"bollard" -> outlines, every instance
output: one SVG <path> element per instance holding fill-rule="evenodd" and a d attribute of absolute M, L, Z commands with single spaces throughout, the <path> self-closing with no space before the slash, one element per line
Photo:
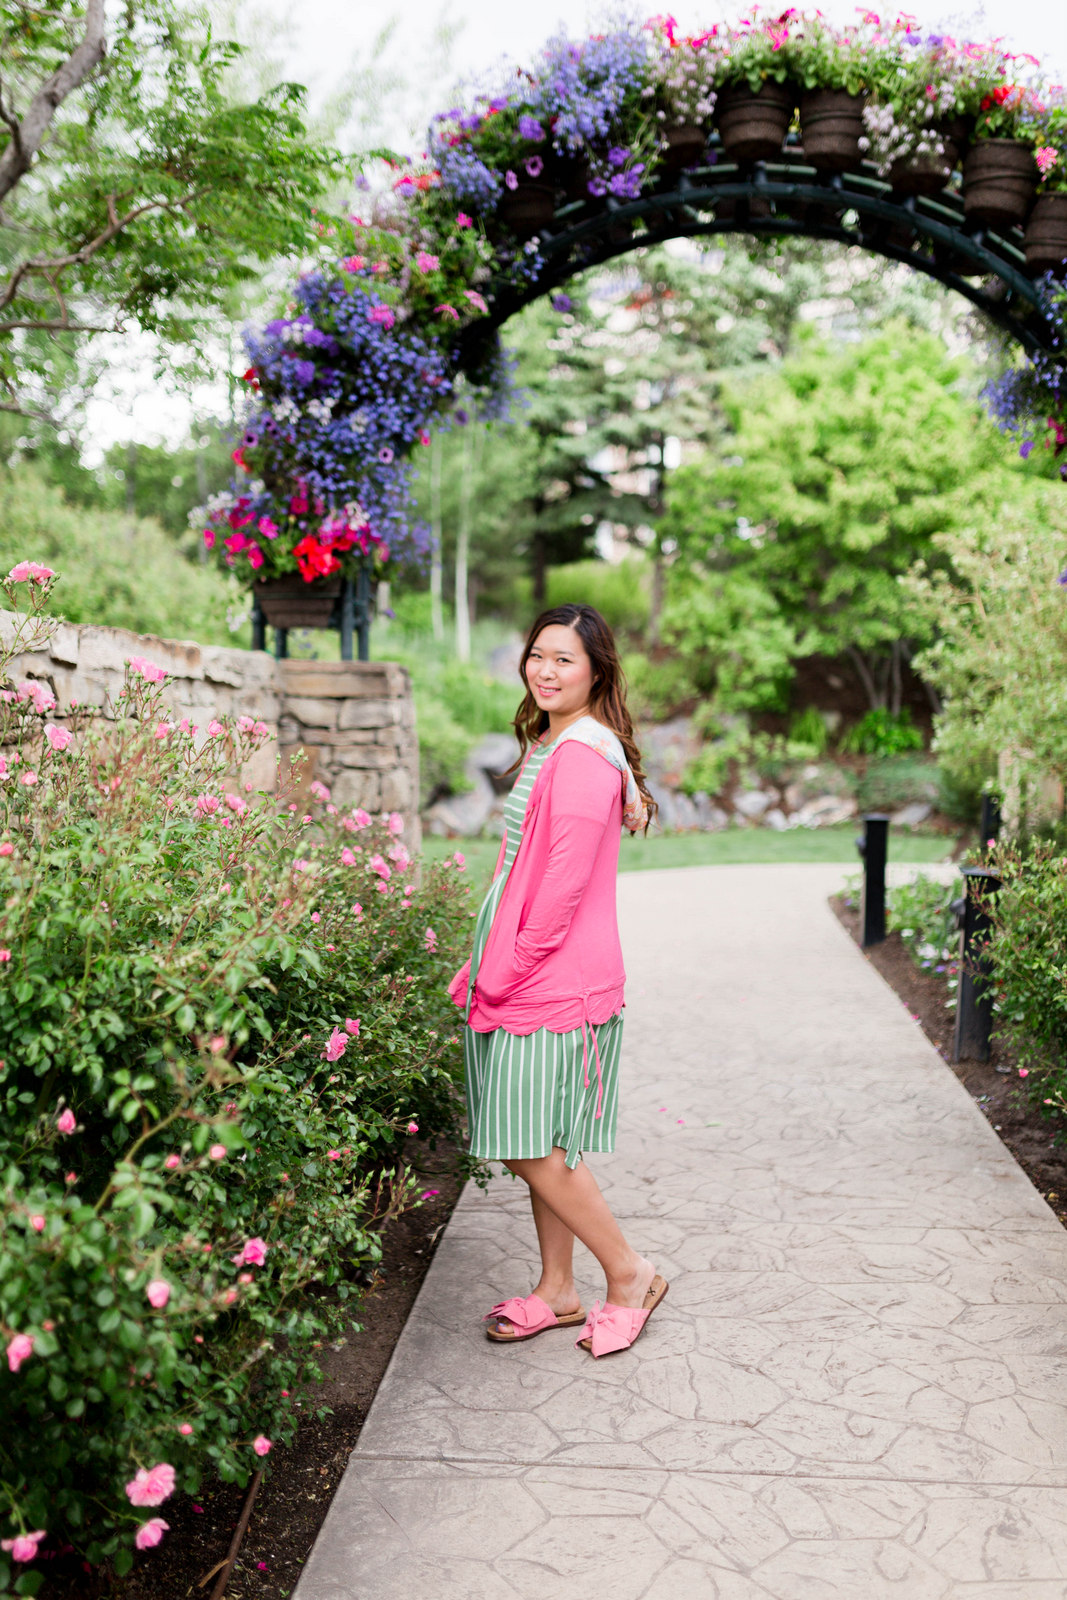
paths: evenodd
<path fill-rule="evenodd" d="M 863 815 L 864 833 L 856 838 L 856 846 L 863 860 L 864 872 L 861 906 L 862 944 L 864 948 L 883 941 L 886 936 L 885 887 L 889 818 L 886 814 L 872 813 Z"/>
<path fill-rule="evenodd" d="M 987 954 L 976 952 L 976 948 L 984 939 L 992 925 L 991 919 L 980 900 L 998 892 L 1002 881 L 990 868 L 968 867 L 962 869 L 965 885 L 965 894 L 951 903 L 961 932 L 953 1061 L 974 1060 L 985 1062 L 989 1061 L 993 1013 L 992 964 Z"/>
<path fill-rule="evenodd" d="M 999 797 L 990 793 L 983 793 L 981 797 L 980 830 L 980 846 L 982 850 L 999 838 L 1001 823 L 1001 810 Z"/>

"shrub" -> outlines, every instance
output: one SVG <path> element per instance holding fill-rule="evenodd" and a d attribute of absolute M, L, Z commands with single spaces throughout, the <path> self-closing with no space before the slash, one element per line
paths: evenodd
<path fill-rule="evenodd" d="M 918 873 L 912 881 L 889 888 L 887 895 L 887 921 L 889 929 L 897 932 L 919 968 L 955 973 L 959 936 L 950 906 L 956 891 L 933 877 Z"/>
<path fill-rule="evenodd" d="M 640 651 L 623 654 L 622 662 L 627 682 L 629 706 L 635 720 L 662 721 L 691 703 L 697 691 L 684 662 L 673 656 L 656 661 Z"/>
<path fill-rule="evenodd" d="M 827 749 L 829 738 L 827 724 L 817 708 L 810 706 L 794 714 L 790 720 L 788 734 L 791 741 L 811 748 L 816 758 L 821 757 Z"/>
<path fill-rule="evenodd" d="M 924 801 L 933 804 L 938 796 L 938 780 L 935 765 L 930 760 L 899 756 L 870 762 L 865 773 L 857 782 L 857 802 L 860 810 L 891 811 L 913 802 Z"/>
<path fill-rule="evenodd" d="M 651 564 L 644 555 L 629 557 L 618 564 L 592 559 L 549 568 L 546 577 L 545 607 L 550 608 L 574 602 L 593 606 L 600 611 L 614 631 L 640 638 L 647 626 L 651 607 Z"/>
<path fill-rule="evenodd" d="M 847 753 L 880 756 L 891 756 L 924 747 L 922 732 L 914 726 L 910 711 L 905 707 L 896 715 L 884 708 L 876 708 L 868 711 L 841 739 L 841 749 Z"/>
<path fill-rule="evenodd" d="M 168 717 L 152 664 L 133 660 L 113 724 L 47 722 L 54 699 L 37 680 L 5 691 L 0 778 L 0 1331 L 10 1357 L 0 1375 L 0 1530 L 5 1538 L 41 1529 L 122 1573 L 130 1568 L 137 1528 L 174 1487 L 192 1492 L 208 1470 L 240 1484 L 295 1427 L 294 1390 L 315 1371 L 314 1349 L 350 1319 L 353 1271 L 379 1254 L 377 1226 L 415 1197 L 401 1148 L 410 1124 L 431 1138 L 456 1126 L 456 1015 L 443 987 L 469 935 L 466 888 L 446 861 L 416 888 L 396 817 L 376 824 L 362 811 L 342 817 L 320 784 L 310 811 L 240 784 L 232 775 L 266 735 L 262 725 L 211 723 L 199 748 L 196 729 Z M 12 1581 L 8 1557 L 0 1557 L 0 1592 Z M 32 1592 L 38 1573 L 23 1571 L 17 1592 Z"/>
<path fill-rule="evenodd" d="M 1001 877 L 1003 887 L 990 903 L 994 923 L 990 946 L 1000 1003 L 998 1036 L 1010 1040 L 1016 1051 L 1023 1075 L 1032 1078 L 1029 1086 L 1035 1099 L 1052 1104 L 1060 1114 L 1067 1113 L 1067 860 L 1061 850 L 1040 842 L 1025 854 L 1013 845 L 1001 845 L 992 854 L 991 864 Z"/>

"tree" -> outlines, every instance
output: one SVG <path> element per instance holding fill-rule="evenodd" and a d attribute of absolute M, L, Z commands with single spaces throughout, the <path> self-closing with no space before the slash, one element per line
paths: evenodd
<path fill-rule="evenodd" d="M 899 322 L 858 345 L 833 348 L 812 336 L 773 374 L 725 383 L 722 400 L 730 428 L 716 451 L 677 472 L 659 534 L 676 542 L 678 555 L 671 573 L 664 632 L 693 660 L 697 680 L 735 683 L 729 663 L 741 643 L 702 623 L 701 614 L 744 618 L 748 668 L 733 697 L 738 705 L 768 703 L 791 675 L 790 660 L 811 655 L 848 657 L 872 706 L 900 710 L 903 662 L 930 637 L 930 618 L 918 612 L 901 579 L 920 558 L 934 568 L 948 563 L 934 536 L 961 527 L 979 508 L 992 519 L 1003 500 L 1023 502 L 1032 490 L 971 396 L 974 378 L 965 360 L 951 358 L 941 340 Z M 771 606 L 753 607 L 753 585 Z M 753 658 L 763 653 L 764 670 L 753 675 Z"/>
<path fill-rule="evenodd" d="M 204 17 L 165 0 L 134 0 L 107 11 L 102 0 L 48 0 L 38 7 L 0 0 L 0 408 L 54 416 L 86 337 L 101 332 L 142 328 L 185 350 L 188 370 L 202 359 L 206 336 L 237 288 L 253 279 L 262 263 L 307 252 L 326 225 L 315 215 L 315 202 L 341 170 L 340 157 L 308 136 L 303 119 L 303 89 L 284 83 L 249 100 L 238 92 L 239 45 L 215 38 Z"/>

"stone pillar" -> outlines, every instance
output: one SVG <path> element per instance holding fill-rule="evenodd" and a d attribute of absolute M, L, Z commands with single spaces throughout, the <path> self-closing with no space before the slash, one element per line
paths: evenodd
<path fill-rule="evenodd" d="M 317 662 L 286 659 L 277 664 L 280 698 L 279 757 L 283 770 L 301 753 L 296 784 L 303 793 L 314 779 L 326 783 L 339 807 L 362 807 L 369 812 L 398 811 L 405 817 L 405 842 L 413 852 L 420 845 L 418 747 L 410 677 L 405 667 L 389 662 Z"/>

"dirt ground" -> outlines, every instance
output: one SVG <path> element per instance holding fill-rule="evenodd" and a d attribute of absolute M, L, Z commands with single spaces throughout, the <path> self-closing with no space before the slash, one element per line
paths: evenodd
<path fill-rule="evenodd" d="M 980 1107 L 1008 1149 L 1062 1221 L 1067 1227 L 1067 1144 L 1037 1107 L 1029 1103 L 1025 1086 L 1016 1074 L 1013 1052 L 994 1040 L 989 1063 L 951 1062 L 955 1011 L 946 1004 L 947 993 L 943 978 L 917 968 L 897 933 L 891 933 L 883 943 L 864 951 L 864 955 L 890 985 Z M 848 908 L 840 895 L 830 901 L 834 911 L 858 944 L 860 935 L 858 910 Z"/>

